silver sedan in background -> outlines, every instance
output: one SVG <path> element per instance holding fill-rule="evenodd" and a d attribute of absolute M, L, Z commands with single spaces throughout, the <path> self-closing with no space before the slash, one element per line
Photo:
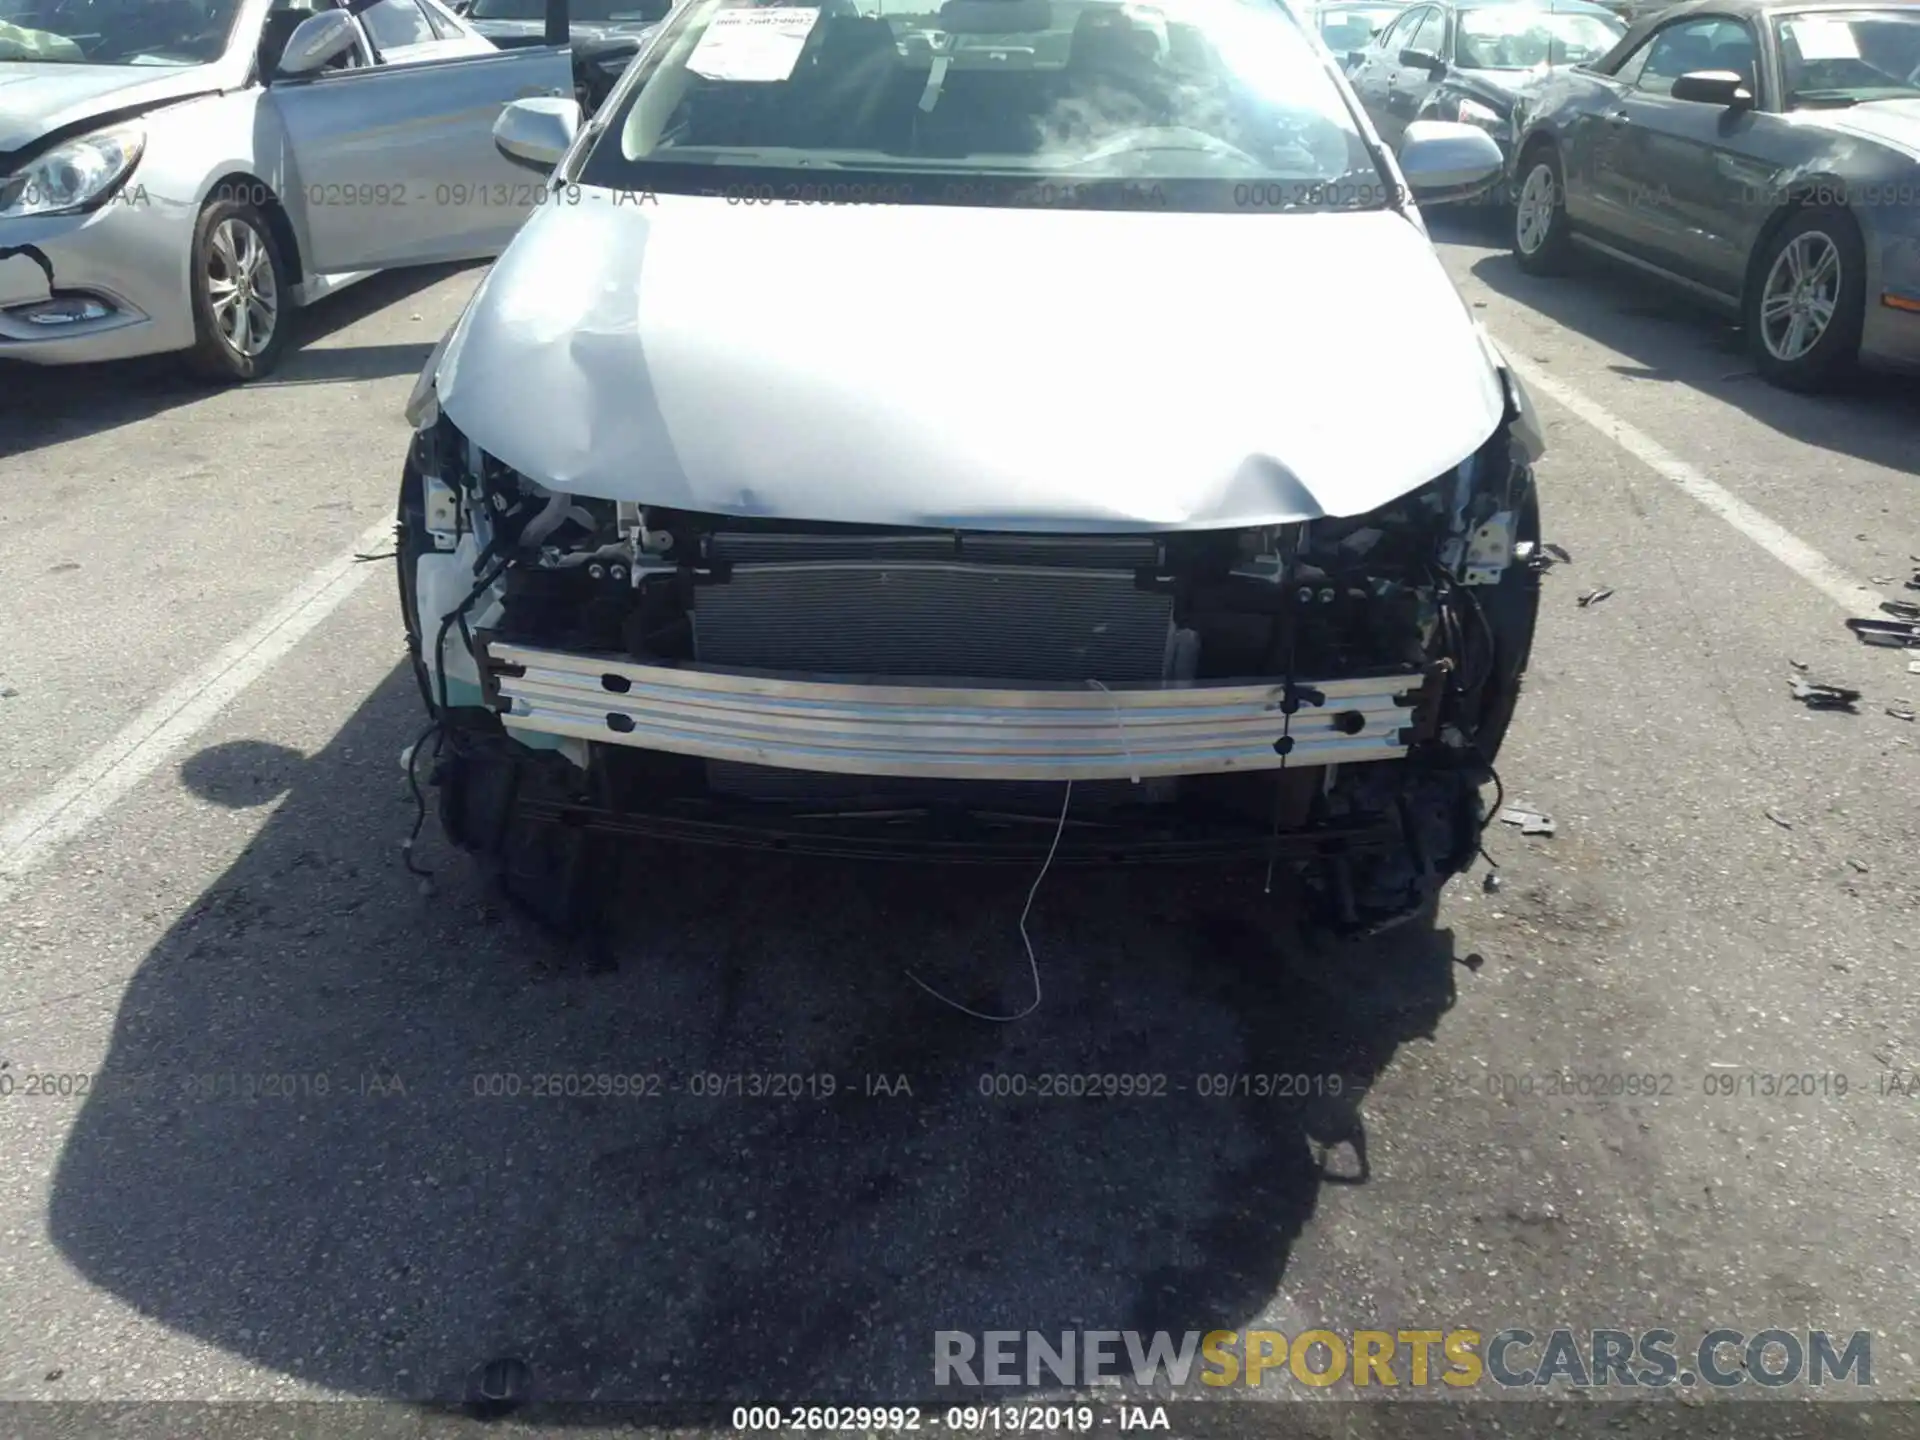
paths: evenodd
<path fill-rule="evenodd" d="M 185 0 L 0 0 L 0 358 L 56 365 L 180 351 L 196 371 L 215 379 L 248 380 L 270 371 L 287 341 L 292 310 L 377 269 L 497 254 L 546 191 L 498 155 L 490 129 L 512 100 L 574 91 L 562 9 L 560 43 L 501 50 L 436 0 Z"/>

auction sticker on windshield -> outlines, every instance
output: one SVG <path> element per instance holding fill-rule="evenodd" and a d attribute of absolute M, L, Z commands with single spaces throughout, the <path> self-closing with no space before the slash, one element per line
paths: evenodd
<path fill-rule="evenodd" d="M 1808 61 L 1850 59 L 1860 59 L 1860 54 L 1851 28 L 1846 22 L 1824 19 L 1800 18 L 1787 22 L 1787 29 L 1798 46 L 1802 58 Z"/>
<path fill-rule="evenodd" d="M 724 9 L 712 18 L 687 62 L 687 70 L 706 78 L 721 81 L 776 82 L 788 80 L 821 13 L 817 7 L 787 6 Z"/>

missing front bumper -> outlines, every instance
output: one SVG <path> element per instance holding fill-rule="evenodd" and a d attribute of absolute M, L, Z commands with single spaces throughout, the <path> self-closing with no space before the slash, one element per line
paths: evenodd
<path fill-rule="evenodd" d="M 1198 683 L 1183 687 L 1032 684 L 1016 688 L 960 682 L 805 677 L 708 666 L 665 666 L 516 645 L 481 636 L 478 647 L 488 695 L 509 733 L 547 735 L 784 769 L 858 775 L 1009 781 L 1119 779 L 1235 772 L 1393 760 L 1406 756 L 1433 680 L 1413 673 L 1296 682 L 1290 717 L 1287 687 L 1272 682 Z"/>

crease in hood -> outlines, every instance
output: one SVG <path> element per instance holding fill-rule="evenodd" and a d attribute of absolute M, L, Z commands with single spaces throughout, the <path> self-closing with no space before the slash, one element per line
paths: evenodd
<path fill-rule="evenodd" d="M 511 467 L 555 490 L 723 515 L 946 528 L 1111 531 L 1241 527 L 1365 513 L 1448 471 L 1488 439 L 1504 414 L 1503 387 L 1472 318 L 1419 229 L 1400 214 L 1184 214 L 976 209 L 946 206 L 736 206 L 717 198 L 669 196 L 616 204 L 603 192 L 585 192 L 579 205 L 542 207 L 494 267 L 448 338 L 435 378 L 438 403 L 463 432 Z"/>
<path fill-rule="evenodd" d="M 161 68 L 130 65 L 103 65 L 60 63 L 0 62 L 0 154 L 23 149 L 42 137 L 99 118 L 106 124 L 108 118 L 221 89 L 221 65 L 211 64 Z"/>

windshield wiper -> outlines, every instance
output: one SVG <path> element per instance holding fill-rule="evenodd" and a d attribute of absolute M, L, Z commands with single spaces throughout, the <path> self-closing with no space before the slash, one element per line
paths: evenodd
<path fill-rule="evenodd" d="M 1789 95 L 1789 108 L 1850 108 L 1860 103 L 1859 97 L 1844 92 L 1832 91 L 1795 91 Z"/>

